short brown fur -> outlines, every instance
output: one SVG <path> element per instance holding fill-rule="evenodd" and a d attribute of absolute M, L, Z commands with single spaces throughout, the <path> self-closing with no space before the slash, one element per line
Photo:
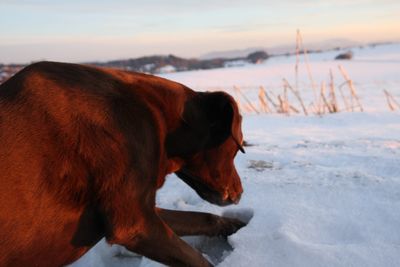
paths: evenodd
<path fill-rule="evenodd" d="M 173 211 L 155 208 L 155 192 L 163 185 L 166 174 L 174 172 L 206 200 L 221 205 L 238 202 L 242 191 L 240 179 L 232 162 L 238 149 L 237 140 L 242 143 L 241 120 L 236 104 L 230 96 L 224 93 L 198 93 L 180 84 L 150 75 L 71 64 L 50 62 L 40 62 L 27 67 L 0 86 L 0 248 L 0 266 L 61 266 L 75 261 L 104 236 L 110 244 L 120 244 L 130 250 L 171 266 L 212 266 L 201 254 L 181 240 L 177 235 L 230 235 L 244 225 L 241 221 L 204 213 Z"/>

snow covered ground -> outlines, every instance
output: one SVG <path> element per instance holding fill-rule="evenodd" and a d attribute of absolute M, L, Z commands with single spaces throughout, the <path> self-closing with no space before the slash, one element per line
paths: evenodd
<path fill-rule="evenodd" d="M 209 204 L 202 200 L 187 186 L 172 174 L 157 195 L 157 201 L 160 206 L 174 209 L 206 211 L 221 214 L 227 213 L 249 221 L 248 225 L 226 240 L 218 238 L 187 238 L 188 242 L 202 251 L 218 266 L 383 266 L 399 266 L 400 254 L 400 111 L 389 112 L 381 89 L 387 89 L 400 101 L 400 44 L 392 44 L 378 47 L 353 50 L 355 57 L 353 61 L 339 62 L 346 68 L 357 87 L 359 95 L 366 109 L 363 113 L 346 112 L 322 116 L 288 116 L 267 114 L 257 115 L 248 114 L 244 116 L 243 127 L 245 139 L 251 146 L 246 148 L 246 154 L 238 154 L 235 162 L 245 190 L 240 205 L 222 208 Z M 164 76 L 200 90 L 218 87 L 229 91 L 232 86 L 254 86 L 263 85 L 273 89 L 280 86 L 282 77 L 294 80 L 294 57 L 270 59 L 263 64 L 234 68 L 169 74 Z M 117 246 L 110 247 L 103 241 L 72 266 L 130 266 L 151 267 L 160 265 L 150 260 L 136 256 Z M 310 55 L 311 67 L 317 81 L 328 79 L 329 69 L 337 69 L 338 61 L 331 60 L 338 52 Z M 308 82 L 306 71 L 301 69 L 301 82 L 304 86 Z"/>

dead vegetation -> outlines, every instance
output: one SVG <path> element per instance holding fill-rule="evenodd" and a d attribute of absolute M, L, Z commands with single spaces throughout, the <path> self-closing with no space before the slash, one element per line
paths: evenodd
<path fill-rule="evenodd" d="M 346 111 L 365 111 L 359 97 L 354 83 L 343 66 L 339 64 L 336 72 L 330 68 L 328 81 L 321 81 L 319 84 L 315 82 L 309 61 L 307 49 L 304 47 L 302 35 L 298 29 L 296 36 L 296 60 L 294 69 L 295 73 L 295 79 L 294 86 L 285 78 L 282 79 L 282 85 L 280 93 L 275 93 L 271 90 L 267 90 L 263 85 L 258 88 L 258 101 L 251 101 L 238 85 L 234 87 L 236 99 L 242 112 L 247 113 L 278 113 L 288 115 L 301 113 L 307 116 L 310 114 L 321 115 L 329 113 L 334 113 Z M 299 83 L 299 71 L 300 67 L 305 67 L 309 81 L 309 88 L 300 88 Z M 392 95 L 384 90 L 390 110 L 400 109 L 399 105 Z M 303 100 L 302 93 L 310 93 L 306 90 L 312 90 L 311 102 L 307 103 Z"/>
<path fill-rule="evenodd" d="M 386 90 L 384 89 L 383 91 L 385 95 L 387 102 L 388 106 L 391 111 L 400 110 L 400 105 L 398 101 L 394 98 L 392 94 L 391 94 Z"/>

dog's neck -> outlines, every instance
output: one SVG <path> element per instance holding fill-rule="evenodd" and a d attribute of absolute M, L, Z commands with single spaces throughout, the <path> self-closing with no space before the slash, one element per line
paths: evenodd
<path fill-rule="evenodd" d="M 182 85 L 160 77 L 138 73 L 106 68 L 102 68 L 102 70 L 107 72 L 118 79 L 122 80 L 126 83 L 131 84 L 134 88 L 138 88 L 141 92 L 140 96 L 145 98 L 149 105 L 153 107 L 153 111 L 159 113 L 160 117 L 164 119 L 167 133 L 172 131 L 179 127 L 181 120 L 181 116 L 183 112 L 185 103 L 188 98 L 196 94 L 194 91 Z"/>

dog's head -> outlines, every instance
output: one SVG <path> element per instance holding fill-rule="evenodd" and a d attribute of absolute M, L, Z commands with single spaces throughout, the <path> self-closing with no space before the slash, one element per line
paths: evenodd
<path fill-rule="evenodd" d="M 238 110 L 237 104 L 231 96 L 223 92 L 216 92 L 198 93 L 193 97 L 186 101 L 181 118 L 181 125 L 174 131 L 167 136 L 166 145 L 169 158 L 178 158 L 181 163 L 179 169 L 175 172 L 179 177 L 196 191 L 201 197 L 209 202 L 219 205 L 227 205 L 238 202 L 243 191 L 240 179 L 234 165 L 234 158 L 239 150 L 244 152 L 242 145 L 243 139 L 241 128 L 241 117 Z"/>

